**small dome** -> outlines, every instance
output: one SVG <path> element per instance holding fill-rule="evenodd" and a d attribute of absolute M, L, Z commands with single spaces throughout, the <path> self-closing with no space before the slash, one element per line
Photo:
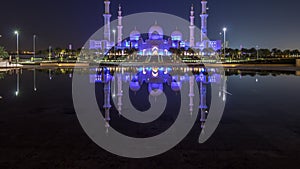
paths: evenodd
<path fill-rule="evenodd" d="M 141 36 L 140 32 L 136 30 L 136 27 L 135 30 L 133 30 L 130 34 L 130 40 L 139 40 L 140 36 Z"/>
<path fill-rule="evenodd" d="M 149 35 L 150 39 L 162 39 L 164 34 L 163 31 L 162 27 L 158 26 L 157 23 L 156 24 L 150 27 L 149 31 Z"/>
<path fill-rule="evenodd" d="M 172 40 L 177 40 L 181 41 L 183 36 L 183 35 L 180 31 L 176 30 L 173 32 L 172 32 L 171 36 Z"/>

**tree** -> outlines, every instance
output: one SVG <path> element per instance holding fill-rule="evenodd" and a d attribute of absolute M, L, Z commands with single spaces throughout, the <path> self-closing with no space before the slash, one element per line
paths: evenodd
<path fill-rule="evenodd" d="M 248 57 L 250 56 L 250 52 L 249 49 L 243 48 L 241 49 L 241 53 L 243 57 L 243 59 L 249 58 Z"/>
<path fill-rule="evenodd" d="M 195 52 L 192 48 L 188 48 L 187 52 L 194 55 L 195 53 Z"/>
<path fill-rule="evenodd" d="M 299 50 L 295 49 L 296 50 L 291 51 L 291 55 L 295 56 L 293 57 L 298 57 L 300 53 Z"/>
<path fill-rule="evenodd" d="M 291 52 L 288 48 L 287 50 L 284 50 L 283 53 L 284 57 L 289 57 Z"/>
<path fill-rule="evenodd" d="M 281 57 L 282 55 L 282 51 L 279 49 L 276 48 L 272 49 L 272 55 L 275 57 Z"/>
<path fill-rule="evenodd" d="M 266 58 L 271 56 L 271 51 L 268 49 L 259 49 L 259 53 L 260 57 L 265 57 Z"/>
<path fill-rule="evenodd" d="M 0 45 L 0 58 L 7 59 L 9 57 L 8 52 L 3 48 L 5 47 L 1 47 Z"/>
<path fill-rule="evenodd" d="M 257 49 L 255 48 L 251 48 L 250 50 L 249 48 L 249 52 L 251 56 L 251 57 L 256 58 L 257 54 Z"/>

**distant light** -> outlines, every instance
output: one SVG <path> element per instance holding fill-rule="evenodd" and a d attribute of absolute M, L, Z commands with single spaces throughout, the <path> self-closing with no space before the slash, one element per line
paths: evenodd
<path fill-rule="evenodd" d="M 226 100 L 226 95 L 224 93 L 223 96 L 222 100 L 225 102 Z"/>
<path fill-rule="evenodd" d="M 15 94 L 17 97 L 19 95 L 19 91 L 16 91 Z"/>
<path fill-rule="evenodd" d="M 259 81 L 256 77 L 256 82 L 258 82 Z"/>
<path fill-rule="evenodd" d="M 116 31 L 115 29 L 112 30 L 114 34 Z"/>
<path fill-rule="evenodd" d="M 17 31 L 15 31 L 14 34 L 17 35 L 20 33 Z"/>
<path fill-rule="evenodd" d="M 226 26 L 225 28 L 224 26 L 223 31 L 226 32 L 227 30 Z"/>
<path fill-rule="evenodd" d="M 158 72 L 156 72 L 152 71 L 152 76 L 154 77 L 158 77 L 159 73 L 158 75 Z"/>

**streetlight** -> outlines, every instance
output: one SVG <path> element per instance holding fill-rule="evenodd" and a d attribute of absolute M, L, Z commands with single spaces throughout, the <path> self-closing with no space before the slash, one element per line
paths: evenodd
<path fill-rule="evenodd" d="M 225 27 L 223 28 L 224 36 L 224 45 L 223 43 L 224 51 L 224 56 L 225 58 L 226 50 L 226 34 L 227 28 Z"/>
<path fill-rule="evenodd" d="M 36 35 L 33 35 L 33 51 L 34 57 L 33 61 L 35 61 L 36 53 Z"/>
<path fill-rule="evenodd" d="M 16 38 L 17 42 L 17 54 L 16 63 L 18 63 L 19 55 L 19 33 L 20 32 L 16 31 L 13 33 L 16 35 L 17 39 Z"/>
<path fill-rule="evenodd" d="M 16 35 L 17 39 L 16 38 L 17 42 L 17 52 L 16 65 L 16 67 L 18 62 L 19 56 L 19 33 L 20 32 L 16 31 L 13 33 Z M 17 83 L 15 95 L 18 96 L 19 94 L 20 77 L 18 76 L 20 76 L 19 73 L 20 73 L 19 70 L 19 69 L 16 70 L 17 76 Z"/>
<path fill-rule="evenodd" d="M 112 31 L 114 35 L 114 46 L 115 44 L 115 38 L 116 30 L 114 28 Z"/>
<path fill-rule="evenodd" d="M 259 58 L 259 52 L 258 49 L 259 51 L 258 47 L 259 48 L 257 44 L 256 48 L 257 52 L 257 61 Z"/>
<path fill-rule="evenodd" d="M 116 30 L 114 28 L 112 31 L 114 35 L 114 56 L 115 54 L 115 48 L 116 44 L 115 46 L 116 42 Z"/>

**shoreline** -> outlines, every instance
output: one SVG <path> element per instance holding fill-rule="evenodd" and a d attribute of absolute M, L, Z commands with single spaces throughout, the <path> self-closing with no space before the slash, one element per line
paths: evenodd
<path fill-rule="evenodd" d="M 245 63 L 241 64 L 233 63 L 159 63 L 155 65 L 158 66 L 181 66 L 183 65 L 192 66 L 207 67 L 218 68 L 222 67 L 228 69 L 245 69 L 250 70 L 248 69 L 255 70 L 281 70 L 300 71 L 300 66 L 296 66 L 296 64 L 267 64 L 263 63 L 259 64 L 255 63 L 256 64 L 249 64 Z M 3 62 L 0 65 L 0 69 L 18 69 L 23 68 L 21 69 L 39 68 L 43 69 L 43 68 L 47 69 L 48 68 L 84 68 L 91 67 L 99 65 L 97 64 L 93 65 L 85 62 L 77 63 L 57 62 L 49 63 L 51 62 L 24 64 L 24 63 L 8 65 Z M 125 64 L 122 64 L 122 66 L 131 66 L 135 67 L 142 66 L 150 66 L 154 64 L 152 63 L 143 63 L 129 62 Z M 113 67 L 115 66 L 119 66 L 119 64 L 114 62 L 108 62 L 102 65 L 105 66 L 109 66 Z"/>

